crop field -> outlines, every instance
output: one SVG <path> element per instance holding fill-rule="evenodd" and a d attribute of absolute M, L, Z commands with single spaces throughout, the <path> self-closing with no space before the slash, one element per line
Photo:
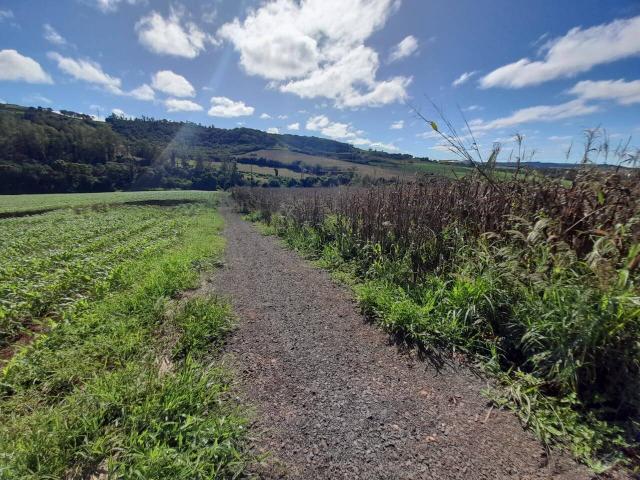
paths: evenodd
<path fill-rule="evenodd" d="M 3 219 L 0 234 L 0 242 L 3 246 L 0 254 L 0 347 L 5 346 L 26 328 L 40 328 L 48 321 L 60 317 L 66 309 L 75 303 L 107 291 L 111 283 L 117 282 L 118 271 L 131 259 L 157 249 L 165 248 L 180 237 L 188 219 L 189 206 L 169 208 L 142 206 L 123 206 L 119 208 L 95 208 L 107 202 L 120 203 L 131 201 L 166 200 L 185 200 L 206 199 L 206 196 L 189 193 L 179 196 L 170 191 L 166 196 L 151 191 L 152 195 L 136 193 L 130 194 L 87 195 L 75 194 L 64 203 L 65 198 L 44 199 L 44 205 L 57 205 L 58 210 L 42 215 Z M 19 204 L 18 208 L 38 206 L 36 195 L 25 197 L 25 204 Z M 75 210 L 63 207 L 89 206 L 94 208 Z"/>
<path fill-rule="evenodd" d="M 221 221 L 214 208 L 219 194 L 208 192 L 135 192 L 127 193 L 2 197 L 3 210 L 56 208 L 48 213 L 0 219 L 0 344 L 3 366 L 0 382 L 0 478 L 81 478 L 106 474 L 121 478 L 189 478 L 234 475 L 243 468 L 243 453 L 238 449 L 243 420 L 236 408 L 219 400 L 228 388 L 228 375 L 210 363 L 216 347 L 230 327 L 228 307 L 213 297 L 197 296 L 181 299 L 179 292 L 197 287 L 202 270 L 211 269 L 222 251 Z M 193 419 L 187 424 L 177 421 L 185 415 Z"/>

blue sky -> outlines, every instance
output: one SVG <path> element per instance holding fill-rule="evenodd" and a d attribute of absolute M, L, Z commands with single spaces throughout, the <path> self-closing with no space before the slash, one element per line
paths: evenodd
<path fill-rule="evenodd" d="M 441 107 L 457 128 L 462 128 L 461 108 L 483 149 L 500 140 L 508 152 L 514 132 L 524 133 L 528 147 L 537 149 L 536 160 L 562 161 L 570 141 L 580 142 L 583 129 L 600 125 L 607 129 L 613 145 L 631 135 L 640 138 L 640 3 L 636 0 L 510 0 L 437 2 L 428 0 L 219 0 L 197 1 L 132 0 L 0 1 L 0 101 L 73 110 L 103 116 L 113 111 L 129 115 L 192 121 L 231 129 L 239 125 L 275 132 L 322 136 L 352 143 L 363 148 L 377 148 L 439 158 L 453 158 L 410 109 L 416 106 L 427 118 L 435 117 L 430 101 Z M 577 145 L 569 161 L 577 160 Z"/>

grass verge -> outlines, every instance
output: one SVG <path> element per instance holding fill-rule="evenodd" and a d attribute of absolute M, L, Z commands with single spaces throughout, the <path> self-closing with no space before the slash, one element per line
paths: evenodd
<path fill-rule="evenodd" d="M 150 252 L 120 270 L 112 291 L 97 301 L 81 303 L 69 311 L 53 330 L 16 355 L 4 368 L 0 381 L 0 479 L 84 478 L 102 475 L 112 478 L 232 478 L 241 474 L 245 464 L 245 454 L 242 448 L 245 421 L 241 411 L 228 398 L 230 378 L 215 362 L 215 349 L 231 326 L 227 307 L 214 298 L 180 298 L 180 292 L 197 286 L 202 270 L 212 266 L 224 247 L 219 232 L 222 222 L 209 207 L 196 211 L 183 235 L 174 247 Z"/>

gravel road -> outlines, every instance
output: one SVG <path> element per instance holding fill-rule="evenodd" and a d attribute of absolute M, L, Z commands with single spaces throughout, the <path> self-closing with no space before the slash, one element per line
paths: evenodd
<path fill-rule="evenodd" d="M 239 329 L 229 340 L 227 356 L 237 373 L 241 393 L 255 409 L 252 444 L 257 452 L 268 452 L 266 459 L 252 468 L 260 478 L 333 479 L 458 479 L 547 478 L 580 479 L 591 477 L 587 469 L 558 454 L 549 461 L 538 441 L 521 427 L 514 415 L 490 409 L 480 392 L 486 383 L 463 367 L 437 368 L 398 349 L 383 332 L 365 321 L 348 290 L 335 284 L 326 272 L 313 267 L 296 253 L 283 247 L 277 238 L 264 236 L 226 207 L 221 210 L 225 218 L 226 254 L 225 265 L 213 280 L 213 289 L 229 298 L 239 319 Z"/>

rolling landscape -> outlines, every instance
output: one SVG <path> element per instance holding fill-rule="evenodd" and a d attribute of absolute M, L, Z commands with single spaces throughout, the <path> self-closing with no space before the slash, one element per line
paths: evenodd
<path fill-rule="evenodd" d="M 605 10 L 597 0 L 516 4 L 512 2 L 437 4 L 407 0 L 304 0 L 222 1 L 68 0 L 34 7 L 13 0 L 0 7 L 0 480 L 27 479 L 624 479 L 640 478 L 640 150 L 638 146 L 640 10 L 634 1 L 614 0 Z"/>

